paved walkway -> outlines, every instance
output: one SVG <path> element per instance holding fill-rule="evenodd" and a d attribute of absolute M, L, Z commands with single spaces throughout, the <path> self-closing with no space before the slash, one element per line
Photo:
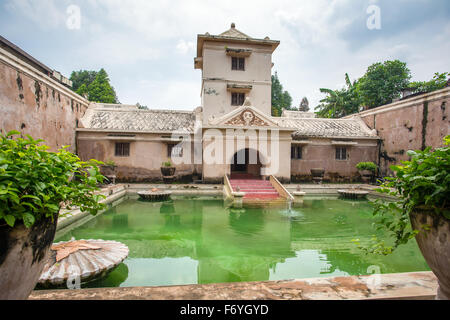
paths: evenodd
<path fill-rule="evenodd" d="M 34 300 L 117 300 L 139 300 L 143 299 L 154 300 L 253 300 L 257 299 L 308 300 L 386 299 L 434 299 L 437 288 L 437 280 L 432 272 L 415 272 L 364 276 L 337 277 L 331 278 L 318 278 L 282 281 L 246 282 L 212 284 L 157 287 L 102 288 L 74 290 L 57 290 L 35 291 L 30 295 L 29 299 Z"/>

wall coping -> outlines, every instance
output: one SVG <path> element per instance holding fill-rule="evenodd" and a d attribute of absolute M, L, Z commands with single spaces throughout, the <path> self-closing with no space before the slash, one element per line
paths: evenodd
<path fill-rule="evenodd" d="M 20 59 L 16 56 L 2 48 L 0 48 L 0 62 L 1 62 L 21 72 L 34 79 L 54 88 L 85 106 L 88 107 L 90 102 L 70 89 L 61 84 L 57 81 L 46 75 L 28 63 Z"/>
<path fill-rule="evenodd" d="M 145 287 L 123 287 L 68 290 L 45 290 L 33 291 L 28 299 L 33 300 L 137 300 L 270 300 L 348 300 L 391 299 L 399 300 L 408 299 L 434 299 L 438 285 L 436 277 L 431 271 L 426 272 L 395 273 L 387 274 L 375 274 L 367 276 L 352 276 L 330 277 L 272 281 L 244 282 L 165 286 Z"/>
<path fill-rule="evenodd" d="M 446 87 L 446 88 L 428 93 L 413 97 L 407 99 L 394 102 L 393 103 L 378 107 L 373 109 L 367 110 L 344 117 L 339 119 L 349 119 L 355 116 L 364 117 L 378 114 L 400 109 L 409 107 L 420 104 L 426 102 L 430 102 L 444 98 L 450 97 L 450 87 Z"/>

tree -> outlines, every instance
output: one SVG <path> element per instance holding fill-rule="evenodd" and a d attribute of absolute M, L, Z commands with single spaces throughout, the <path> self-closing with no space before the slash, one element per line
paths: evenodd
<path fill-rule="evenodd" d="M 346 86 L 339 90 L 334 90 L 323 88 L 320 89 L 321 92 L 327 94 L 327 95 L 324 99 L 320 100 L 321 104 L 317 107 L 319 111 L 315 113 L 320 117 L 325 118 L 338 118 L 346 116 L 350 114 L 356 113 L 360 111 L 361 99 L 358 93 L 357 88 L 357 81 L 351 82 L 349 77 L 347 73 L 345 74 Z"/>
<path fill-rule="evenodd" d="M 281 116 L 283 109 L 291 110 L 292 99 L 288 91 L 283 91 L 283 87 L 280 82 L 278 78 L 277 71 L 274 76 L 273 74 L 271 78 L 272 80 L 271 100 L 272 106 L 272 116 Z"/>
<path fill-rule="evenodd" d="M 304 96 L 299 106 L 298 110 L 304 112 L 308 112 L 309 110 L 309 102 L 307 98 L 305 97 Z"/>
<path fill-rule="evenodd" d="M 364 76 L 358 80 L 357 90 L 362 100 L 363 105 L 369 108 L 373 108 L 390 103 L 396 98 L 400 97 L 401 90 L 408 87 L 411 76 L 410 72 L 405 63 L 398 60 L 386 61 L 382 63 L 379 62 L 371 65 Z"/>
<path fill-rule="evenodd" d="M 149 108 L 147 106 L 143 105 L 142 105 L 138 102 L 137 104 L 136 102 L 136 107 L 140 110 L 149 110 Z"/>
<path fill-rule="evenodd" d="M 433 79 L 429 81 L 409 82 L 411 76 L 410 72 L 405 63 L 398 60 L 391 61 L 380 62 L 370 65 L 363 77 L 351 83 L 348 74 L 345 73 L 346 87 L 339 90 L 334 90 L 323 88 L 319 90 L 327 95 L 315 109 L 319 109 L 316 113 L 319 117 L 336 118 L 356 113 L 366 108 L 373 108 L 391 103 L 394 98 L 399 98 L 402 90 L 408 88 L 412 88 L 416 92 L 429 92 L 447 87 L 449 72 L 440 73 L 435 73 Z"/>
<path fill-rule="evenodd" d="M 70 79 L 73 83 L 72 88 L 73 91 L 82 96 L 86 96 L 89 101 L 105 103 L 119 103 L 116 93 L 114 89 L 111 85 L 108 75 L 103 68 L 99 71 L 92 71 L 84 70 L 76 71 L 72 72 Z"/>
<path fill-rule="evenodd" d="M 84 82 L 76 91 L 76 93 L 84 97 L 88 97 L 88 88 L 86 84 Z"/>
<path fill-rule="evenodd" d="M 72 90 L 78 93 L 80 93 L 78 91 L 84 84 L 86 88 L 95 80 L 95 79 L 97 75 L 97 71 L 80 70 L 78 71 L 73 71 L 71 74 L 70 79 L 72 82 Z"/>
<path fill-rule="evenodd" d="M 414 89 L 416 93 L 421 92 L 431 92 L 433 91 L 442 89 L 446 87 L 447 83 L 447 79 L 450 74 L 447 72 L 442 73 L 436 72 L 433 77 L 433 79 L 429 81 L 425 81 L 411 82 L 409 85 L 409 87 Z"/>
<path fill-rule="evenodd" d="M 116 94 L 114 88 L 110 85 L 110 81 L 108 75 L 103 68 L 97 73 L 95 80 L 88 86 L 88 99 L 91 101 L 105 103 L 118 103 Z"/>

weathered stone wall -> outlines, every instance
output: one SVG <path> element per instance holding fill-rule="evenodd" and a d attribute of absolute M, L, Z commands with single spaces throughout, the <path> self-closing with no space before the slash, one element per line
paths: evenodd
<path fill-rule="evenodd" d="M 34 138 L 44 139 L 53 152 L 65 145 L 70 145 L 69 151 L 76 152 L 76 128 L 79 120 L 83 115 L 88 106 L 89 102 L 73 92 L 62 84 L 46 75 L 15 55 L 0 48 L 0 129 L 4 131 L 17 130 L 25 134 L 29 134 Z"/>
<path fill-rule="evenodd" d="M 77 139 L 78 147 L 78 155 L 83 160 L 96 159 L 103 162 L 113 161 L 116 165 L 116 180 L 120 182 L 153 182 L 162 180 L 162 175 L 160 169 L 163 162 L 168 160 L 168 143 L 161 141 L 161 134 L 153 133 L 127 133 L 131 137 L 120 137 L 115 133 L 90 131 L 85 129 L 78 129 Z M 177 180 L 191 180 L 194 169 L 193 158 L 186 164 L 173 165 L 177 168 L 175 174 Z M 130 142 L 130 152 L 129 156 L 115 156 L 115 142 Z M 187 150 L 184 155 L 188 156 Z"/>
<path fill-rule="evenodd" d="M 338 147 L 345 147 L 347 151 L 347 160 L 336 160 L 336 145 L 333 145 L 331 139 L 310 139 L 308 144 L 298 145 L 302 147 L 302 159 L 291 159 L 291 180 L 294 182 L 302 182 L 313 181 L 310 170 L 314 168 L 325 168 L 324 181 L 340 182 L 359 181 L 360 177 L 356 165 L 360 162 L 367 162 L 369 161 L 376 162 L 378 153 L 378 140 L 374 139 L 368 139 L 362 140 L 356 139 L 351 141 L 358 143 L 355 145 L 343 145 Z"/>
<path fill-rule="evenodd" d="M 381 141 L 380 152 L 378 161 L 382 174 L 386 175 L 391 173 L 389 167 L 394 164 L 400 164 L 400 161 L 409 160 L 406 151 L 423 149 L 428 146 L 435 148 L 442 146 L 444 137 L 450 134 L 450 88 L 446 88 L 441 90 L 407 99 L 374 109 L 365 111 L 358 114 L 371 129 L 376 129 Z"/>

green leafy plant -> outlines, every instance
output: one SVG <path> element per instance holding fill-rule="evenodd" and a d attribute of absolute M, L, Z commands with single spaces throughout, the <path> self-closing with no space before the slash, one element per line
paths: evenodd
<path fill-rule="evenodd" d="M 448 80 L 447 80 L 450 75 L 450 73 L 446 72 L 442 73 L 436 72 L 434 75 L 432 80 L 428 81 L 411 82 L 409 85 L 410 88 L 414 89 L 415 92 L 431 92 L 437 90 L 443 89 L 446 85 Z"/>
<path fill-rule="evenodd" d="M 282 85 L 278 77 L 277 72 L 271 76 L 272 85 L 271 96 L 272 116 L 280 117 L 282 115 L 283 109 L 291 110 L 292 101 L 292 97 L 290 95 L 288 91 L 284 90 Z"/>
<path fill-rule="evenodd" d="M 106 103 L 119 103 L 115 90 L 110 83 L 109 77 L 107 73 L 103 68 L 98 71 L 91 71 L 85 70 L 73 71 L 69 79 L 73 82 L 72 89 L 74 91 L 80 95 L 85 96 L 91 101 Z"/>
<path fill-rule="evenodd" d="M 375 63 L 369 66 L 364 76 L 359 79 L 356 86 L 356 90 L 362 101 L 362 105 L 368 107 L 369 109 L 391 103 L 395 98 L 399 98 L 402 89 L 408 87 L 411 76 L 410 70 L 407 67 L 406 63 L 398 60 L 394 60 Z"/>
<path fill-rule="evenodd" d="M 359 112 L 361 108 L 362 101 L 357 91 L 357 81 L 351 81 L 349 76 L 346 72 L 345 77 L 346 87 L 337 90 L 333 90 L 326 88 L 320 88 L 320 92 L 326 94 L 326 97 L 320 101 L 320 103 L 317 107 L 317 115 L 322 118 L 339 118 L 351 114 Z"/>
<path fill-rule="evenodd" d="M 115 167 L 116 165 L 116 164 L 113 160 L 109 160 L 105 162 L 105 165 L 111 167 Z"/>
<path fill-rule="evenodd" d="M 172 167 L 172 162 L 169 160 L 168 159 L 165 163 L 164 161 L 162 165 L 165 167 Z"/>
<path fill-rule="evenodd" d="M 80 210 L 95 214 L 106 206 L 98 202 L 105 196 L 93 194 L 98 189 L 97 184 L 103 181 L 103 176 L 99 173 L 98 165 L 103 163 L 93 160 L 84 163 L 75 155 L 71 153 L 64 147 L 57 152 L 48 151 L 49 147 L 40 144 L 44 140 L 35 140 L 27 134 L 27 138 L 18 137 L 14 139 L 11 137 L 21 134 L 17 130 L 0 135 L 0 223 L 5 222 L 11 227 L 20 222 L 30 228 L 35 222 L 45 218 L 52 218 L 59 212 L 62 204 L 69 210 L 77 206 Z"/>
<path fill-rule="evenodd" d="M 386 255 L 393 252 L 399 245 L 404 244 L 421 232 L 427 230 L 413 230 L 410 223 L 409 216 L 415 209 L 424 209 L 431 214 L 441 215 L 450 220 L 450 135 L 444 138 L 445 147 L 437 148 L 433 152 L 430 147 L 422 151 L 408 151 L 411 161 L 402 161 L 402 165 L 390 166 L 395 173 L 395 177 L 388 177 L 377 191 L 398 198 L 394 201 L 387 201 L 379 199 L 372 202 L 374 206 L 373 214 L 376 218 L 377 230 L 385 230 L 393 240 L 393 244 L 387 244 L 376 237 L 372 238 L 373 244 L 369 247 L 359 247 L 368 252 L 380 253 Z"/>
<path fill-rule="evenodd" d="M 374 172 L 377 170 L 377 165 L 375 163 L 371 162 L 361 162 L 357 164 L 356 167 L 359 170 L 368 170 Z"/>

